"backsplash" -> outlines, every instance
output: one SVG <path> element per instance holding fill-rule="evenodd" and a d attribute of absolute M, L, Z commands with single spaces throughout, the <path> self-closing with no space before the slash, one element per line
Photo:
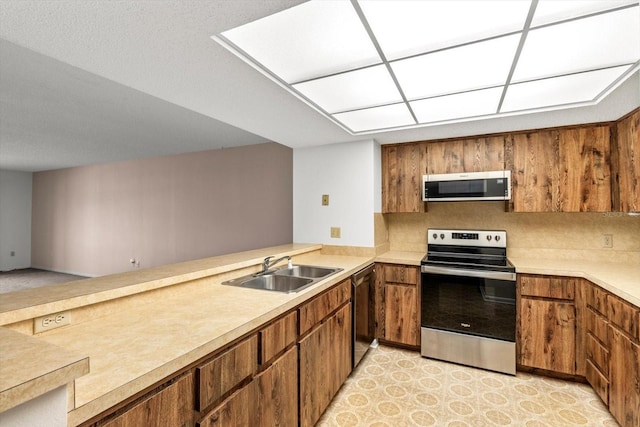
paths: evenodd
<path fill-rule="evenodd" d="M 640 216 L 631 216 L 621 213 L 510 213 L 504 211 L 504 202 L 443 202 L 429 204 L 428 213 L 384 214 L 389 244 L 391 251 L 409 251 L 426 252 L 426 228 L 498 229 L 507 231 L 508 256 L 563 259 L 576 259 L 615 262 L 640 262 Z M 603 248 L 604 234 L 612 234 L 613 248 Z"/>

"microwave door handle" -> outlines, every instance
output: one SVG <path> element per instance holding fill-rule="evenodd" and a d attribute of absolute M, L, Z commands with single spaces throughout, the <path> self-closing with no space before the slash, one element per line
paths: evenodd
<path fill-rule="evenodd" d="M 422 273 L 429 273 L 453 276 L 460 276 L 491 279 L 510 281 L 516 281 L 516 274 L 510 272 L 488 271 L 441 267 L 440 266 L 422 265 L 421 270 Z"/>

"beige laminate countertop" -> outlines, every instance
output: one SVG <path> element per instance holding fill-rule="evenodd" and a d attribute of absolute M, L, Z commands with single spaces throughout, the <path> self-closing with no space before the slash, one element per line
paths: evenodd
<path fill-rule="evenodd" d="M 581 261 L 577 260 L 513 258 L 509 257 L 510 261 L 515 265 L 517 273 L 579 277 L 584 278 L 629 302 L 640 308 L 640 264 L 604 262 Z"/>
<path fill-rule="evenodd" d="M 162 284 L 161 292 L 146 292 L 127 299 L 111 313 L 42 334 L 37 337 L 22 336 L 39 344 L 61 347 L 71 353 L 90 357 L 90 370 L 88 374 L 75 379 L 75 392 L 69 415 L 69 425 L 79 424 L 133 395 L 169 377 L 174 373 L 197 361 L 302 303 L 311 297 L 347 278 L 356 271 L 372 262 L 371 258 L 320 254 L 318 245 L 291 245 L 290 251 L 278 246 L 279 253 L 271 248 L 249 254 L 248 258 L 233 261 L 225 266 L 220 260 L 214 260 L 215 270 L 207 266 L 208 274 L 180 273 L 189 275 L 186 283 L 169 286 Z M 289 294 L 220 285 L 229 276 L 222 273 L 253 265 L 257 267 L 265 256 L 286 254 L 295 251 L 294 263 L 338 267 L 342 271 L 300 292 Z M 71 296 L 76 305 L 84 298 L 91 303 L 95 296 L 87 294 Z M 19 359 L 13 359 L 10 369 L 23 370 Z M 100 291 L 117 295 L 124 291 L 117 289 Z M 63 302 L 58 302 L 57 310 L 67 305 Z M 109 299 L 109 295 L 100 295 L 101 300 Z M 13 311 L 31 311 L 27 307 Z M 166 278 L 156 278 L 162 282 L 170 280 Z"/>

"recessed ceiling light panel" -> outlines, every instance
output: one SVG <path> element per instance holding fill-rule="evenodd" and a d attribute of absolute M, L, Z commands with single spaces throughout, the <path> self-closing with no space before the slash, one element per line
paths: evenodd
<path fill-rule="evenodd" d="M 501 108 L 501 112 L 506 112 L 540 108 L 558 106 L 568 104 L 593 101 L 597 96 L 624 73 L 629 70 L 631 66 L 624 66 L 563 76 L 510 85 Z"/>
<path fill-rule="evenodd" d="M 353 7 L 348 1 L 310 1 L 239 27 L 223 32 L 222 35 L 287 83 L 291 83 L 381 62 L 380 58 L 376 50 Z"/>
<path fill-rule="evenodd" d="M 416 124 L 405 103 L 385 106 L 336 114 L 333 117 L 355 132 L 367 131 L 374 129 L 378 130 L 380 129 L 391 128 L 414 125 Z"/>
<path fill-rule="evenodd" d="M 513 77 L 515 82 L 611 66 L 635 63 L 640 57 L 640 14 L 638 6 L 556 25 L 531 30 L 528 34 Z"/>
<path fill-rule="evenodd" d="M 293 85 L 294 88 L 329 113 L 334 113 L 349 110 L 364 108 L 385 104 L 389 104 L 402 101 L 401 95 L 384 65 L 379 65 L 373 67 L 313 80 Z"/>
<path fill-rule="evenodd" d="M 599 0 L 539 0 L 531 26 L 533 27 L 563 20 L 575 18 L 589 14 L 596 13 L 634 4 L 638 4 L 638 0 L 609 0 L 605 1 Z"/>
<path fill-rule="evenodd" d="M 386 1 L 382 0 L 368 1 L 358 1 L 387 59 L 391 60 L 466 43 L 477 40 L 522 30 L 530 7 L 530 1 L 459 1 L 441 0 L 419 1 Z"/>
<path fill-rule="evenodd" d="M 513 35 L 445 50 L 391 63 L 392 68 L 407 98 L 411 100 L 438 95 L 483 88 L 505 84 L 513 61 L 520 36 Z"/>
<path fill-rule="evenodd" d="M 447 120 L 451 120 L 477 116 L 495 114 L 497 110 L 503 87 L 488 89 L 432 98 L 411 102 L 410 104 L 420 123 L 427 123 Z"/>

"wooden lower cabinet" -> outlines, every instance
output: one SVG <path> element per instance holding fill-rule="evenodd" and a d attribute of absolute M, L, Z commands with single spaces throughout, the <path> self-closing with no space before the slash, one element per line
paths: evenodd
<path fill-rule="evenodd" d="M 194 421 L 194 375 L 190 373 L 177 379 L 170 384 L 151 395 L 125 412 L 105 423 L 98 423 L 98 425 L 111 427 L 168 426 L 192 426 Z"/>
<path fill-rule="evenodd" d="M 609 410 L 622 427 L 640 427 L 640 346 L 633 341 L 615 327 L 610 326 L 610 359 L 609 376 L 610 380 L 609 393 Z"/>
<path fill-rule="evenodd" d="M 300 379 L 300 426 L 305 427 L 315 425 L 351 371 L 351 303 L 348 303 L 314 329 L 305 337 L 299 341 Z"/>
<path fill-rule="evenodd" d="M 518 364 L 528 367 L 572 375 L 576 375 L 576 351 L 577 345 L 576 322 L 576 306 L 574 300 L 576 283 L 575 279 L 547 276 L 527 275 L 523 274 L 518 277 L 518 321 L 517 330 Z"/>
<path fill-rule="evenodd" d="M 196 425 L 200 427 L 221 427 L 225 426 L 244 427 L 255 427 L 296 426 L 298 422 L 297 387 L 298 374 L 297 365 L 297 353 L 296 348 L 292 347 L 265 370 L 259 374 L 249 383 L 235 392 L 209 413 Z"/>
<path fill-rule="evenodd" d="M 377 337 L 387 343 L 415 347 L 420 346 L 420 302 L 419 267 L 406 265 L 384 264 L 377 264 L 376 269 L 376 307 L 380 307 L 377 313 Z"/>
<path fill-rule="evenodd" d="M 520 352 L 519 363 L 525 366 L 569 374 L 575 374 L 576 322 L 575 307 L 573 303 L 540 300 L 526 298 L 522 298 L 520 304 Z"/>

